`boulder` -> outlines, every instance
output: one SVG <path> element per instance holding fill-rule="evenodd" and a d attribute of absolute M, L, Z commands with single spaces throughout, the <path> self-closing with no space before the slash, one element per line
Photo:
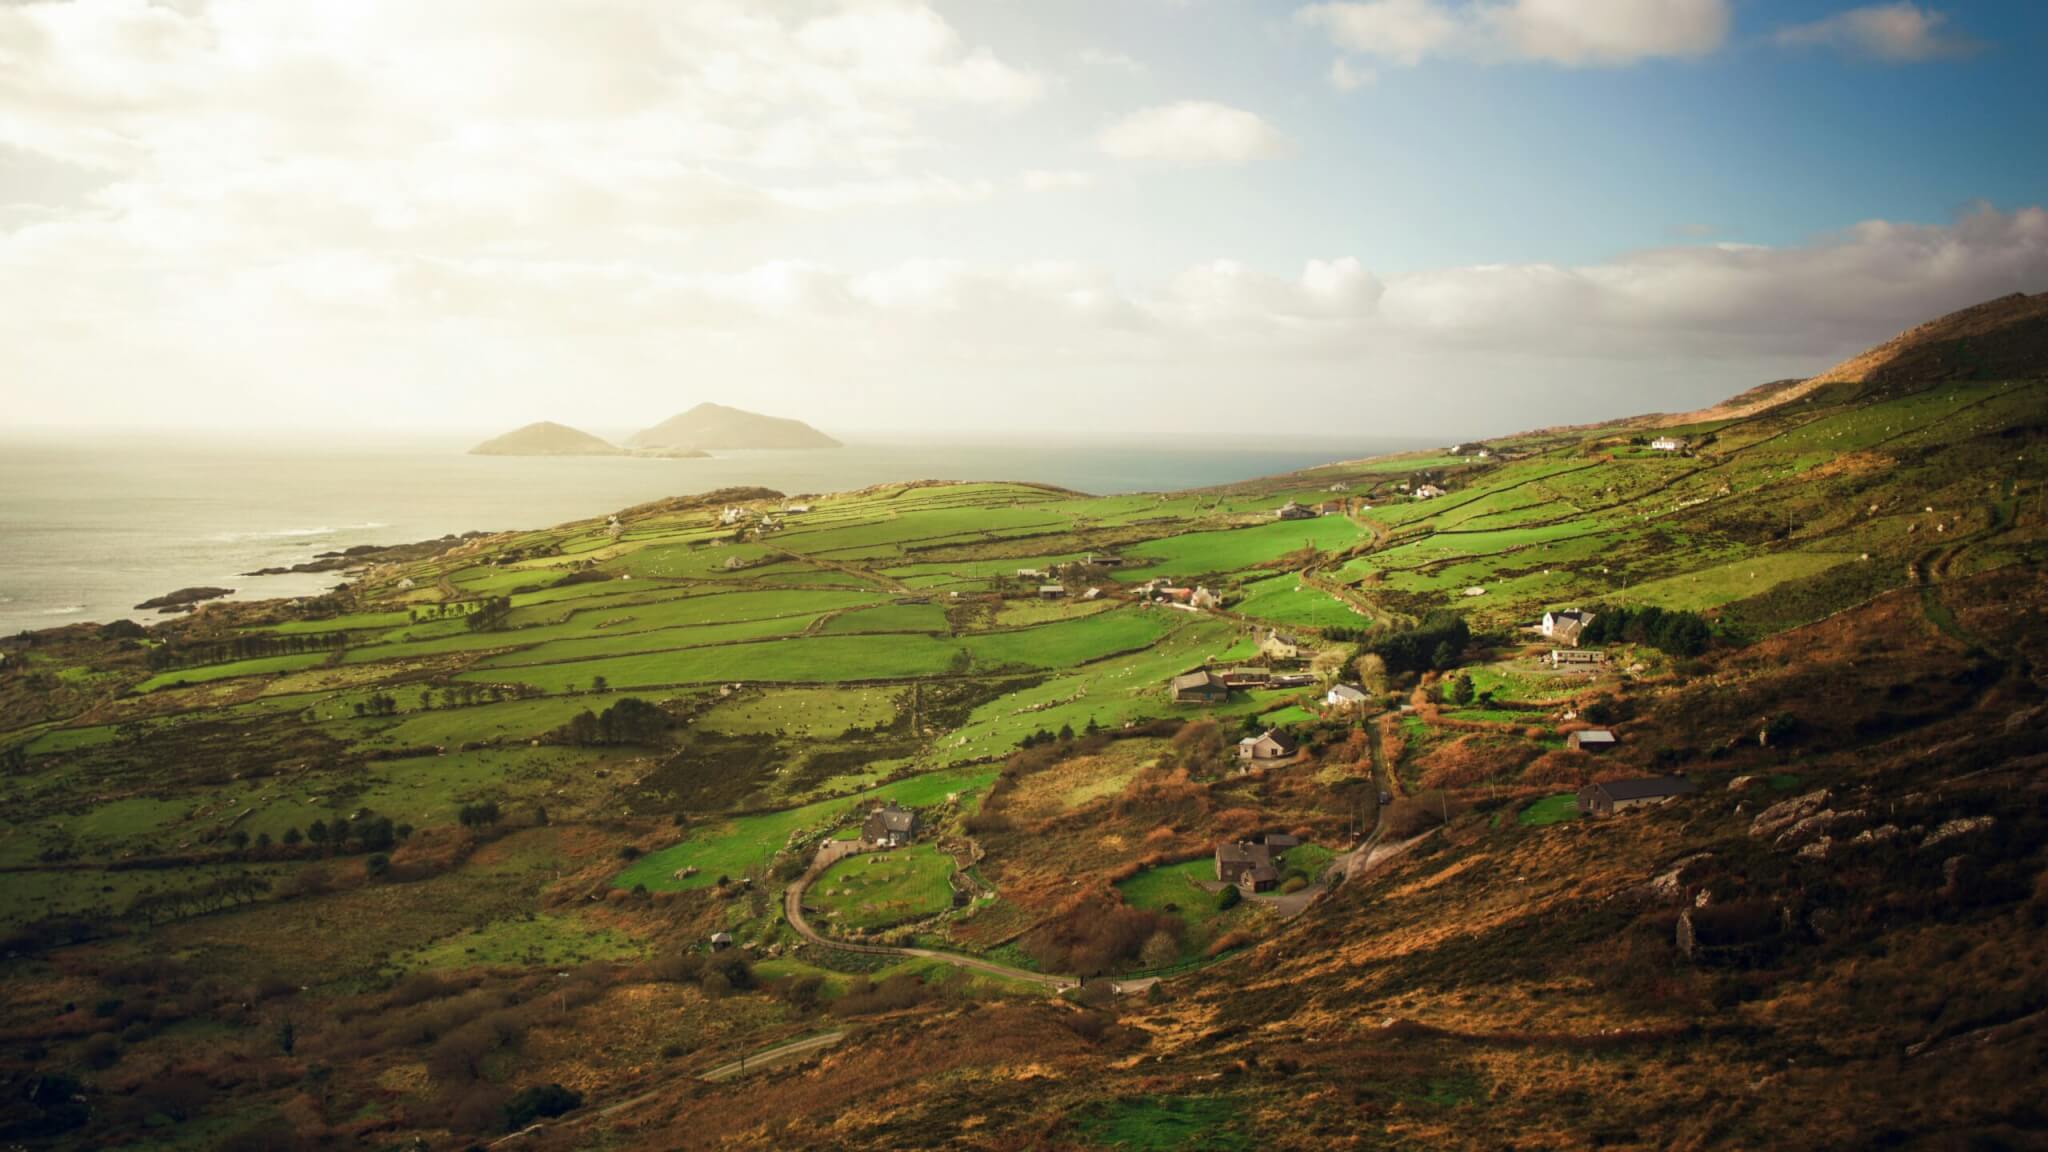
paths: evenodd
<path fill-rule="evenodd" d="M 1771 805 L 1758 814 L 1752 822 L 1749 834 L 1754 838 L 1776 838 L 1802 820 L 1824 809 L 1833 795 L 1827 788 L 1816 791 Z"/>
<path fill-rule="evenodd" d="M 1941 824 L 1922 841 L 1921 847 L 1926 848 L 1965 835 L 1989 828 L 1995 823 L 1995 818 L 1990 816 L 1978 816 L 1953 819 Z"/>

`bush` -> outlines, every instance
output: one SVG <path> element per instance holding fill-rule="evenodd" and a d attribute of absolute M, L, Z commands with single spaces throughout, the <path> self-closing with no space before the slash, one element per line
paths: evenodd
<path fill-rule="evenodd" d="M 1237 886 L 1233 884 L 1224 888 L 1219 894 L 1217 903 L 1218 909 L 1226 911 L 1235 907 L 1242 901 L 1242 895 Z"/>
<path fill-rule="evenodd" d="M 537 1119 L 558 1117 L 582 1105 L 582 1094 L 554 1083 L 525 1089 L 514 1095 L 504 1106 L 505 1125 L 509 1129 L 520 1129 Z"/>

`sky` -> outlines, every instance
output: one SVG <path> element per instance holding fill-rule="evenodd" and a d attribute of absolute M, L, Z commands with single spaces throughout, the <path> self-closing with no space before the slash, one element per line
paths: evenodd
<path fill-rule="evenodd" d="M 534 420 L 630 429 L 707 400 L 802 418 L 829 430 L 1157 436 L 1416 435 L 1453 439 L 1706 404 L 1766 380 L 1809 374 L 1923 319 L 2012 291 L 2048 291 L 2048 3 L 1812 0 L 774 0 L 0 0 L 0 427 L 357 430 L 499 429 Z"/>

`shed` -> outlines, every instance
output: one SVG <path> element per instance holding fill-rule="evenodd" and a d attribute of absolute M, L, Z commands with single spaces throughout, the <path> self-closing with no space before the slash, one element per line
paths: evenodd
<path fill-rule="evenodd" d="M 1199 670 L 1175 677 L 1171 683 L 1171 696 L 1176 703 L 1221 703 L 1228 699 L 1229 687 L 1224 678 L 1206 670 Z"/>
<path fill-rule="evenodd" d="M 1587 729 L 1571 733 L 1567 738 L 1567 746 L 1574 749 L 1591 752 L 1600 752 L 1608 750 L 1616 745 L 1617 739 L 1611 731 L 1603 729 Z"/>
<path fill-rule="evenodd" d="M 1662 776 L 1595 783 L 1581 789 L 1577 795 L 1579 810 L 1585 815 L 1605 817 L 1635 807 L 1662 804 L 1678 796 L 1690 794 L 1697 791 L 1697 786 L 1682 776 Z"/>

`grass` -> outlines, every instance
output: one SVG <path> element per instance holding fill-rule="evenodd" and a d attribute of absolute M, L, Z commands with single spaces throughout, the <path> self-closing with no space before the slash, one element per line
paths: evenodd
<path fill-rule="evenodd" d="M 1541 798 L 1522 808 L 1515 817 L 1519 825 L 1527 827 L 1539 827 L 1571 821 L 1580 816 L 1575 794 L 1566 793 Z"/>
<path fill-rule="evenodd" d="M 870 931 L 929 916 L 951 907 L 954 860 L 931 844 L 919 843 L 895 851 L 857 855 L 834 864 L 808 890 L 806 900 L 831 929 L 839 932 Z"/>
<path fill-rule="evenodd" d="M 992 769 L 971 768 L 912 777 L 851 796 L 815 802 L 798 808 L 733 818 L 699 830 L 679 843 L 642 857 L 613 878 L 614 886 L 630 888 L 643 883 L 652 890 L 681 890 L 709 887 L 722 875 L 736 878 L 771 859 L 798 833 L 816 834 L 838 824 L 852 810 L 891 800 L 910 807 L 925 807 L 942 801 L 948 794 L 964 794 L 985 788 L 996 776 Z M 677 874 L 692 866 L 699 871 L 686 878 Z"/>
<path fill-rule="evenodd" d="M 537 914 L 497 920 L 450 936 L 400 957 L 393 966 L 403 971 L 491 966 L 557 967 L 595 961 L 614 961 L 637 957 L 643 951 L 637 943 L 612 929 L 591 925 L 574 916 Z"/>
<path fill-rule="evenodd" d="M 1239 1152 L 1256 1147 L 1255 1140 L 1246 1127 L 1240 1103 L 1228 1097 L 1140 1096 L 1098 1102 L 1083 1109 L 1072 1122 L 1077 1134 L 1093 1146 L 1143 1152 L 1170 1152 L 1187 1149 Z"/>

